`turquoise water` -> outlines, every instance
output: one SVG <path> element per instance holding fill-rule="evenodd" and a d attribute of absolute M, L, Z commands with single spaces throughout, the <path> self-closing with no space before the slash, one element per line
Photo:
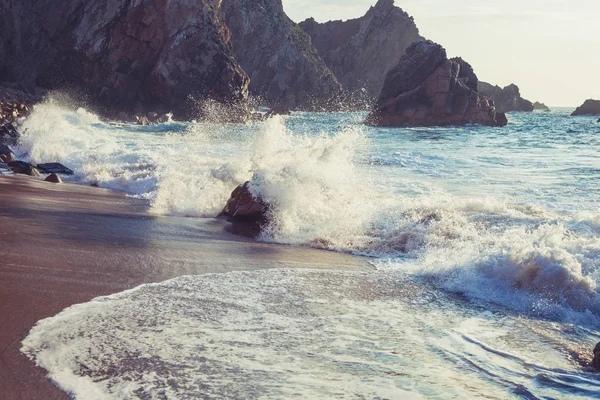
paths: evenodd
<path fill-rule="evenodd" d="M 363 126 L 364 113 L 319 114 L 299 113 L 245 126 L 198 123 L 170 123 L 152 127 L 103 122 L 90 113 L 50 103 L 38 106 L 25 125 L 19 152 L 36 162 L 60 161 L 76 171 L 75 181 L 117 189 L 148 201 L 152 213 L 203 218 L 217 216 L 235 186 L 250 179 L 252 191 L 271 204 L 271 224 L 259 240 L 367 255 L 374 269 L 368 273 L 278 270 L 183 278 L 126 292 L 67 309 L 60 316 L 39 322 L 24 343 L 23 351 L 49 371 L 56 382 L 80 398 L 173 398 L 554 398 L 599 398 L 600 376 L 582 365 L 600 336 L 600 126 L 593 117 L 570 117 L 567 108 L 547 113 L 513 113 L 508 128 L 375 128 Z"/>

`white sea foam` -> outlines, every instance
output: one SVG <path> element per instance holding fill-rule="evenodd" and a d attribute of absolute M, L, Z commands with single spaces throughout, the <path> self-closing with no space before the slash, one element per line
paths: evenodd
<path fill-rule="evenodd" d="M 597 389 L 600 382 L 592 380 L 586 383 L 573 380 L 562 387 L 555 382 L 566 381 L 576 373 L 577 367 L 552 343 L 568 334 L 573 348 L 589 339 L 584 332 L 564 332 L 542 322 L 528 324 L 504 315 L 465 309 L 461 302 L 435 293 L 400 273 L 357 273 L 298 270 L 273 270 L 178 278 L 161 284 L 150 285 L 69 308 L 57 316 L 39 322 L 24 341 L 22 350 L 40 366 L 48 370 L 51 378 L 77 398 L 89 398 L 95 392 L 102 398 L 414 398 L 509 397 L 524 389 L 543 397 L 562 397 L 569 388 L 588 394 Z M 534 378 L 540 374 L 547 376 L 547 383 L 536 384 Z"/>

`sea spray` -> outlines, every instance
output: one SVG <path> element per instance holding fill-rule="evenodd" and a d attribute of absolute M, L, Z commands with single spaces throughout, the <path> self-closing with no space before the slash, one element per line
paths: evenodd
<path fill-rule="evenodd" d="M 214 218 L 220 212 L 234 187 L 249 180 L 252 192 L 270 204 L 270 222 L 260 240 L 310 246 L 370 256 L 375 264 L 405 269 L 436 284 L 441 289 L 463 293 L 474 299 L 491 301 L 517 310 L 559 320 L 582 318 L 595 325 L 599 314 L 598 286 L 599 278 L 598 211 L 593 207 L 597 181 L 585 175 L 598 161 L 589 154 L 596 138 L 570 137 L 557 130 L 564 118 L 534 115 L 532 133 L 499 133 L 485 128 L 459 128 L 388 130 L 376 130 L 357 124 L 357 114 L 301 114 L 250 124 L 170 123 L 147 127 L 104 122 L 83 109 L 73 110 L 53 100 L 37 105 L 25 124 L 19 150 L 34 162 L 62 162 L 76 171 L 76 179 L 148 199 L 153 214 Z M 585 149 L 575 158 L 563 162 L 570 168 L 555 169 L 551 179 L 542 167 L 559 141 L 566 141 L 571 151 L 558 150 L 551 160 L 553 168 L 583 142 Z M 583 195 L 574 200 L 563 181 L 577 178 Z M 582 166 L 578 176 L 570 173 L 579 162 Z M 543 148 L 543 158 L 533 143 Z"/>

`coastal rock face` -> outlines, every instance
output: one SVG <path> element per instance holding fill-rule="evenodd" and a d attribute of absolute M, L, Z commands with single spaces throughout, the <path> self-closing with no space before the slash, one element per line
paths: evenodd
<path fill-rule="evenodd" d="M 246 115 L 245 105 L 249 80 L 235 59 L 230 41 L 230 33 L 224 23 L 219 0 L 112 0 L 104 2 L 77 0 L 54 1 L 48 0 L 0 1 L 0 76 L 29 90 L 36 85 L 49 88 L 64 88 L 80 91 L 94 100 L 105 110 L 173 110 L 178 117 L 195 117 L 195 110 L 188 100 L 190 96 L 198 100 L 209 98 L 234 106 L 231 120 L 243 119 Z"/>
<path fill-rule="evenodd" d="M 321 57 L 347 91 L 356 92 L 364 88 L 370 98 L 376 99 L 380 92 L 387 72 L 398 63 L 408 47 L 414 42 L 422 39 L 412 17 L 399 8 L 394 6 L 394 0 L 380 0 L 363 17 L 346 21 L 333 21 L 321 24 L 311 18 L 300 23 L 300 27 L 311 36 L 313 44 Z"/>
<path fill-rule="evenodd" d="M 268 104 L 298 110 L 315 110 L 332 108 L 336 100 L 341 94 L 342 88 L 334 75 L 319 56 L 311 43 L 310 37 L 292 21 L 288 17 L 284 12 L 281 0 L 222 0 L 227 25 L 231 31 L 234 52 L 238 61 L 251 78 L 250 89 L 253 94 L 263 98 Z"/>
<path fill-rule="evenodd" d="M 232 193 L 230 198 L 220 215 L 222 217 L 226 217 L 235 224 L 238 232 L 251 236 L 259 235 L 263 225 L 267 222 L 268 206 L 260 199 L 255 197 L 250 190 L 250 183 L 247 182 L 242 185 L 238 186 Z"/>
<path fill-rule="evenodd" d="M 0 86 L 0 145 L 14 145 L 18 140 L 19 134 L 16 129 L 23 121 L 27 117 L 31 111 L 32 104 L 40 100 L 42 94 L 29 94 L 16 89 L 4 86 Z"/>
<path fill-rule="evenodd" d="M 509 85 L 503 88 L 484 82 L 479 82 L 478 90 L 487 94 L 493 99 L 498 112 L 508 112 L 519 111 L 530 112 L 534 110 L 534 106 L 533 103 L 521 97 L 519 87 L 514 84 Z"/>
<path fill-rule="evenodd" d="M 600 100 L 587 99 L 584 104 L 579 107 L 571 114 L 572 116 L 585 115 L 600 115 Z"/>
<path fill-rule="evenodd" d="M 507 121 L 505 115 L 496 112 L 493 100 L 483 93 L 477 91 L 478 80 L 471 66 L 460 58 L 448 59 L 444 48 L 430 41 L 420 41 L 410 46 L 398 65 L 389 71 L 375 108 L 368 117 L 366 123 L 377 126 L 440 126 L 474 124 L 493 126 L 505 126 Z"/>

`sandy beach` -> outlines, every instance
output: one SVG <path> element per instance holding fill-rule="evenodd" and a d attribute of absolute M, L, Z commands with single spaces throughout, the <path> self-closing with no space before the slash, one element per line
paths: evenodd
<path fill-rule="evenodd" d="M 126 197 L 124 194 L 98 188 L 69 184 L 56 185 L 20 175 L 0 177 L 0 345 L 0 386 L 2 399 L 65 399 L 66 395 L 45 378 L 45 373 L 20 353 L 20 342 L 37 321 L 57 314 L 66 307 L 147 283 L 159 282 L 179 276 L 272 268 L 312 268 L 366 270 L 370 268 L 363 258 L 312 249 L 258 243 L 229 233 L 225 229 L 227 223 L 220 220 L 153 216 L 148 213 L 146 202 Z"/>

